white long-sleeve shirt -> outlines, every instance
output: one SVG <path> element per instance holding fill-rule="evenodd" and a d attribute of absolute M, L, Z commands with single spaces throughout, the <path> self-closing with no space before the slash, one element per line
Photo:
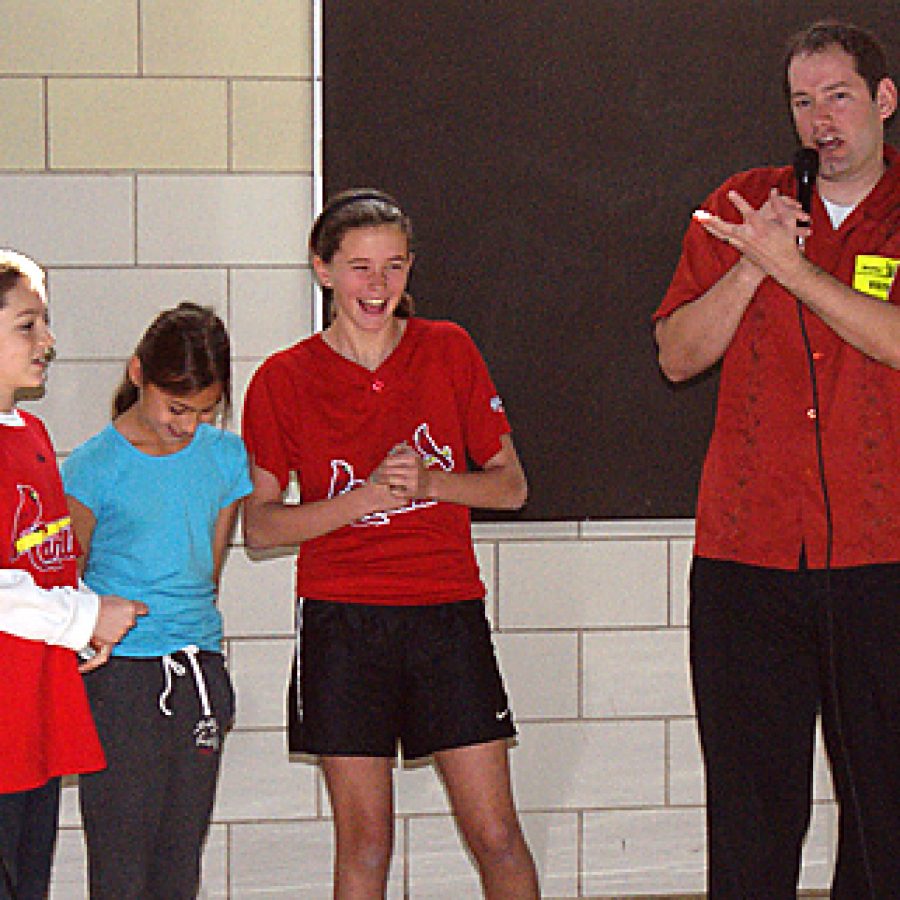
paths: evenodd
<path fill-rule="evenodd" d="M 30 573 L 15 569 L 0 569 L 0 630 L 19 637 L 80 650 L 87 646 L 95 627 L 99 610 L 99 596 L 80 582 L 78 587 L 56 587 L 45 589 L 36 585 Z"/>

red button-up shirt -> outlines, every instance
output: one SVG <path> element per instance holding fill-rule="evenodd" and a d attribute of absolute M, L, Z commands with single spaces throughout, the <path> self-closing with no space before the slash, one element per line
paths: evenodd
<path fill-rule="evenodd" d="M 833 566 L 850 566 L 900 561 L 900 372 L 858 352 L 806 308 L 802 309 L 810 339 L 819 395 L 818 414 L 814 408 L 809 362 L 802 340 L 796 299 L 768 277 L 759 287 L 723 357 L 715 427 L 703 469 L 699 493 L 695 551 L 698 555 L 781 569 L 797 568 L 801 545 L 812 568 L 826 565 L 826 521 L 815 436 L 816 418 L 821 428 L 824 465 L 833 523 Z M 877 185 L 836 231 L 817 194 L 812 201 L 812 233 L 805 244 L 807 258 L 846 284 L 852 284 L 858 256 L 883 257 L 887 273 L 900 255 L 900 154 L 886 146 L 887 171 Z M 737 252 L 692 221 L 684 240 L 683 252 L 671 284 L 654 318 L 662 318 L 708 291 L 738 259 Z M 703 207 L 729 221 L 741 220 L 726 194 L 733 188 L 758 208 L 773 186 L 785 195 L 795 195 L 796 187 L 792 168 L 752 170 L 733 177 L 709 197 Z M 900 277 L 894 277 L 886 302 L 900 305 Z"/>

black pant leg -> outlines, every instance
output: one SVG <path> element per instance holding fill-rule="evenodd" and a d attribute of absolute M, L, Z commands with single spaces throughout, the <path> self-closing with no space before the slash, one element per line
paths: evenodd
<path fill-rule="evenodd" d="M 810 818 L 812 760 L 819 695 L 814 621 L 803 575 L 698 558 L 694 560 L 691 576 L 690 644 L 692 680 L 706 776 L 709 897 L 713 900 L 786 900 L 795 898 L 803 841 Z"/>

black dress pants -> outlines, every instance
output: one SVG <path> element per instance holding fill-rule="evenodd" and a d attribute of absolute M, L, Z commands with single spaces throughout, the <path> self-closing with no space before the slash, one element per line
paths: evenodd
<path fill-rule="evenodd" d="M 779 900 L 796 897 L 803 840 L 809 823 L 815 722 L 820 713 L 840 811 L 839 847 L 831 896 L 839 900 L 900 899 L 900 564 L 819 571 L 781 571 L 695 557 L 691 575 L 691 670 L 706 777 L 710 900 Z"/>

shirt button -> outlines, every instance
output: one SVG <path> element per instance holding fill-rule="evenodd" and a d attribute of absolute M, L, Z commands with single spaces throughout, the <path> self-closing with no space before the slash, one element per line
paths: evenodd
<path fill-rule="evenodd" d="M 385 386 L 381 380 L 374 380 L 371 386 L 373 391 L 378 393 L 382 392 Z"/>
<path fill-rule="evenodd" d="M 815 351 L 812 355 L 813 355 L 813 359 L 816 361 L 821 361 L 824 357 L 824 353 L 823 353 L 819 351 Z"/>
<path fill-rule="evenodd" d="M 817 412 L 815 408 L 809 408 L 806 412 L 807 417 L 811 420 L 815 420 L 817 417 Z"/>

